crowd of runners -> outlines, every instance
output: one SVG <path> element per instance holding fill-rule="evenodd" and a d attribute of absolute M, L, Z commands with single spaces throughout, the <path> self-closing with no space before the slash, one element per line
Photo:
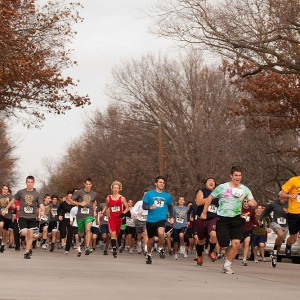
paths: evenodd
<path fill-rule="evenodd" d="M 107 196 L 105 203 L 99 203 L 99 195 L 92 190 L 92 180 L 87 178 L 82 189 L 69 191 L 64 195 L 40 195 L 34 187 L 35 179 L 31 176 L 26 177 L 26 187 L 13 195 L 8 185 L 3 184 L 0 199 L 0 253 L 4 253 L 7 247 L 17 250 L 25 249 L 24 259 L 31 259 L 33 249 L 38 247 L 51 252 L 59 249 L 66 255 L 89 255 L 98 248 L 105 256 L 111 253 L 115 259 L 119 253 L 126 250 L 130 254 L 136 253 L 145 255 L 146 264 L 152 264 L 152 254 L 155 250 L 162 260 L 168 254 L 176 260 L 192 257 L 200 268 L 203 264 L 205 255 L 213 262 L 223 258 L 222 272 L 233 275 L 232 264 L 241 249 L 243 253 L 242 266 L 248 266 L 250 244 L 253 252 L 255 262 L 265 261 L 264 249 L 268 233 L 272 230 L 277 234 L 273 254 L 274 259 L 288 233 L 285 252 L 287 256 L 291 256 L 291 247 L 297 240 L 300 227 L 300 176 L 293 177 L 284 184 L 277 198 L 266 207 L 254 200 L 251 190 L 241 183 L 242 171 L 238 165 L 231 168 L 229 181 L 217 186 L 214 177 L 207 177 L 202 188 L 196 191 L 195 200 L 187 203 L 181 195 L 175 204 L 170 194 L 164 191 L 165 179 L 162 175 L 155 178 L 155 188 L 143 191 L 141 199 L 135 203 L 131 200 L 127 200 L 121 195 L 122 184 L 116 181 L 111 184 L 111 194 Z M 275 260 L 272 266 L 276 266 Z"/>

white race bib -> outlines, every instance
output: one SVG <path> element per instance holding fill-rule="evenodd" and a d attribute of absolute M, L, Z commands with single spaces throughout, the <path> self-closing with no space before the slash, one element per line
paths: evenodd
<path fill-rule="evenodd" d="M 28 214 L 32 214 L 33 212 L 33 207 L 27 206 L 25 207 L 24 208 L 24 212 Z"/>
<path fill-rule="evenodd" d="M 141 221 L 146 221 L 147 217 L 147 215 L 141 215 L 140 218 Z"/>
<path fill-rule="evenodd" d="M 300 202 L 300 194 L 299 196 L 298 194 L 297 199 L 297 200 L 295 201 Z"/>
<path fill-rule="evenodd" d="M 89 214 L 89 208 L 84 207 L 82 208 L 81 209 L 81 214 Z"/>
<path fill-rule="evenodd" d="M 184 218 L 178 217 L 176 219 L 177 224 L 178 223 L 183 224 L 184 220 Z"/>
<path fill-rule="evenodd" d="M 209 205 L 208 210 L 208 212 L 215 213 L 217 213 L 217 207 L 214 205 Z"/>
<path fill-rule="evenodd" d="M 41 218 L 41 220 L 46 221 L 44 222 L 48 221 L 48 217 L 45 215 L 44 214 Z"/>
<path fill-rule="evenodd" d="M 232 190 L 232 194 L 234 197 L 241 198 L 239 197 L 243 196 L 243 190 L 238 188 L 233 188 Z"/>
<path fill-rule="evenodd" d="M 112 206 L 111 209 L 112 212 L 119 212 L 120 210 L 120 206 Z"/>
<path fill-rule="evenodd" d="M 250 221 L 250 216 L 243 216 L 243 217 L 247 223 L 248 222 Z"/>
<path fill-rule="evenodd" d="M 277 223 L 280 225 L 285 225 L 286 223 L 286 219 L 282 217 L 278 218 L 277 219 Z"/>
<path fill-rule="evenodd" d="M 108 221 L 108 216 L 106 214 L 103 218 L 104 221 Z"/>
<path fill-rule="evenodd" d="M 155 203 L 156 207 L 164 207 L 164 200 L 161 199 L 157 200 L 158 199 L 154 200 L 154 205 Z"/>
<path fill-rule="evenodd" d="M 66 219 L 70 219 L 70 213 L 65 213 L 64 218 Z"/>

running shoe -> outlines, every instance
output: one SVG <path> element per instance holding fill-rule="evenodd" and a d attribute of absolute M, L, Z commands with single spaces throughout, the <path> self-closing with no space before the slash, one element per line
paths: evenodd
<path fill-rule="evenodd" d="M 151 255 L 147 254 L 146 255 L 146 264 L 152 264 L 152 259 Z"/>
<path fill-rule="evenodd" d="M 16 246 L 15 250 L 16 252 L 20 252 L 20 248 L 17 248 Z"/>
<path fill-rule="evenodd" d="M 50 248 L 50 252 L 53 252 L 55 248 L 55 247 L 54 243 L 52 243 Z"/>
<path fill-rule="evenodd" d="M 285 251 L 286 257 L 291 257 L 292 253 L 291 248 L 287 248 L 286 246 Z"/>
<path fill-rule="evenodd" d="M 0 250 L 0 251 L 2 254 L 5 250 L 5 245 L 1 245 Z"/>
<path fill-rule="evenodd" d="M 29 251 L 29 255 L 32 256 L 33 252 L 31 248 Z"/>
<path fill-rule="evenodd" d="M 212 252 L 208 254 L 208 256 L 212 262 L 216 262 L 217 260 L 216 256 L 214 252 Z"/>
<path fill-rule="evenodd" d="M 224 273 L 229 274 L 234 274 L 234 271 L 230 268 L 232 267 L 228 266 L 223 265 L 222 270 Z"/>
<path fill-rule="evenodd" d="M 161 259 L 165 259 L 165 257 L 164 250 L 162 249 L 160 250 L 159 251 L 159 255 Z"/>
<path fill-rule="evenodd" d="M 48 246 L 47 244 L 43 244 L 42 247 L 42 249 L 47 250 Z"/>
<path fill-rule="evenodd" d="M 93 254 L 94 249 L 93 248 L 89 248 L 91 254 L 92 252 Z"/>
<path fill-rule="evenodd" d="M 246 260 L 242 260 L 242 266 L 248 266 L 248 265 Z"/>
<path fill-rule="evenodd" d="M 185 252 L 185 246 L 180 246 L 180 254 L 182 254 L 182 256 Z"/>
<path fill-rule="evenodd" d="M 137 253 L 140 254 L 142 253 L 142 246 L 139 244 L 137 244 Z"/>
<path fill-rule="evenodd" d="M 178 260 L 179 256 L 180 255 L 176 254 L 174 256 L 174 260 Z"/>
<path fill-rule="evenodd" d="M 188 256 L 187 252 L 186 251 L 183 255 L 184 258 L 187 258 Z"/>
<path fill-rule="evenodd" d="M 89 247 L 85 249 L 85 255 L 89 255 L 90 253 L 90 248 Z"/>
<path fill-rule="evenodd" d="M 65 255 L 68 255 L 70 253 L 67 251 L 65 251 Z"/>
<path fill-rule="evenodd" d="M 117 258 L 117 251 L 114 247 L 113 252 L 114 259 L 115 258 Z"/>
<path fill-rule="evenodd" d="M 254 262 L 257 263 L 258 263 L 258 257 L 254 257 Z"/>
<path fill-rule="evenodd" d="M 106 249 L 103 251 L 103 255 L 108 255 L 108 251 Z"/>
<path fill-rule="evenodd" d="M 25 253 L 24 255 L 24 259 L 31 259 L 31 257 L 29 253 Z"/>
<path fill-rule="evenodd" d="M 203 256 L 197 256 L 197 265 L 202 266 L 203 264 Z"/>
<path fill-rule="evenodd" d="M 81 255 L 81 251 L 78 251 L 77 256 L 78 257 L 82 256 Z"/>
<path fill-rule="evenodd" d="M 129 248 L 129 254 L 133 254 L 133 249 L 131 248 Z"/>

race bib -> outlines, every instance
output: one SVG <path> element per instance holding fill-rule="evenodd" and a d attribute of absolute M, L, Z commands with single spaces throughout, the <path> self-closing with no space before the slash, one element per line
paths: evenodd
<path fill-rule="evenodd" d="M 147 217 L 147 215 L 141 215 L 140 218 L 141 221 L 146 221 Z"/>
<path fill-rule="evenodd" d="M 154 205 L 155 203 L 156 207 L 163 207 L 164 205 L 164 200 L 160 199 L 158 200 L 154 200 Z"/>
<path fill-rule="evenodd" d="M 208 212 L 215 213 L 217 213 L 217 207 L 214 205 L 210 205 L 208 208 Z"/>
<path fill-rule="evenodd" d="M 48 217 L 45 215 L 44 214 L 41 218 L 41 220 L 46 222 L 47 220 L 48 222 Z"/>
<path fill-rule="evenodd" d="M 248 222 L 250 221 L 250 216 L 243 216 L 243 217 L 247 223 Z"/>
<path fill-rule="evenodd" d="M 81 214 L 89 214 L 89 208 L 84 208 L 86 207 L 82 208 L 81 209 Z"/>
<path fill-rule="evenodd" d="M 232 194 L 234 197 L 241 198 L 239 197 L 243 196 L 243 190 L 238 188 L 233 188 L 232 190 Z"/>
<path fill-rule="evenodd" d="M 120 206 L 112 206 L 111 209 L 112 212 L 119 212 L 120 210 Z"/>
<path fill-rule="evenodd" d="M 184 218 L 178 217 L 176 218 L 176 222 L 182 224 L 184 222 Z"/>
<path fill-rule="evenodd" d="M 70 219 L 70 213 L 65 213 L 64 218 L 66 219 Z"/>
<path fill-rule="evenodd" d="M 297 200 L 295 201 L 300 202 L 300 194 L 299 196 L 298 194 L 297 199 Z"/>
<path fill-rule="evenodd" d="M 108 216 L 106 214 L 103 218 L 104 221 L 108 221 Z"/>
<path fill-rule="evenodd" d="M 27 206 L 25 207 L 24 208 L 24 212 L 28 214 L 32 214 L 33 212 L 33 207 Z"/>
<path fill-rule="evenodd" d="M 280 225 L 285 225 L 286 223 L 286 219 L 282 217 L 278 218 L 277 219 L 277 223 Z"/>

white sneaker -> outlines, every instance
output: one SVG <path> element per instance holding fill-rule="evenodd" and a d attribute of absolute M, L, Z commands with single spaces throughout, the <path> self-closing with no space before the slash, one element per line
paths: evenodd
<path fill-rule="evenodd" d="M 129 254 L 133 254 L 133 249 L 131 248 L 129 248 Z"/>
<path fill-rule="evenodd" d="M 184 258 L 187 258 L 188 256 L 187 252 L 186 251 L 183 255 Z"/>
<path fill-rule="evenodd" d="M 258 257 L 255 257 L 254 260 L 255 263 L 258 263 Z"/>
<path fill-rule="evenodd" d="M 48 246 L 47 244 L 43 244 L 42 247 L 42 249 L 47 250 Z"/>
<path fill-rule="evenodd" d="M 139 244 L 137 244 L 137 252 L 138 254 L 142 253 L 142 246 Z"/>
<path fill-rule="evenodd" d="M 176 254 L 174 256 L 174 260 L 178 260 L 179 256 L 180 255 Z"/>
<path fill-rule="evenodd" d="M 234 272 L 231 268 L 231 266 L 227 266 L 223 265 L 222 270 L 224 273 L 229 274 L 234 274 Z"/>
<path fill-rule="evenodd" d="M 180 246 L 180 254 L 182 254 L 182 256 L 185 252 L 185 246 Z"/>

